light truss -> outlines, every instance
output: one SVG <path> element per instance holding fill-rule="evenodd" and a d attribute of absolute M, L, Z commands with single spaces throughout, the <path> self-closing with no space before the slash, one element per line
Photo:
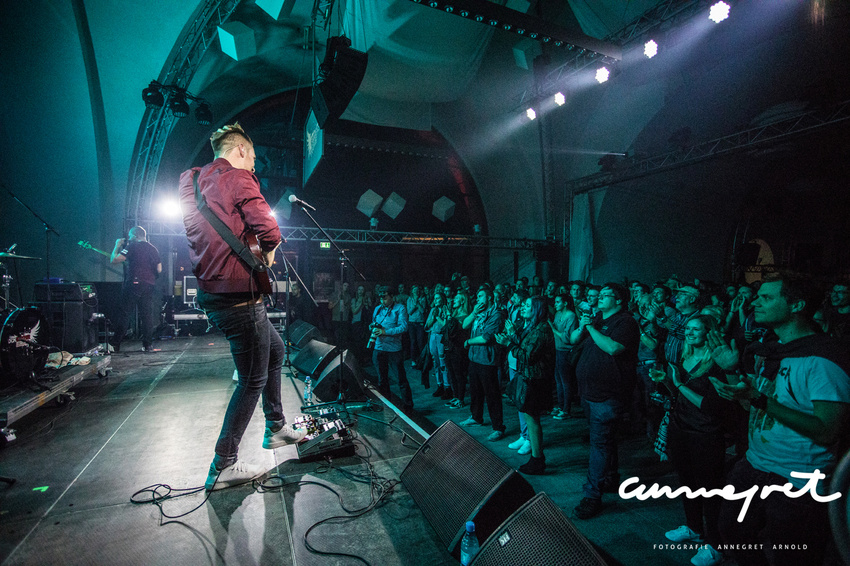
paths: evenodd
<path fill-rule="evenodd" d="M 133 166 L 130 172 L 125 208 L 125 215 L 130 218 L 145 217 L 150 211 L 150 204 L 164 147 L 177 119 L 167 111 L 167 102 L 160 108 L 146 110 L 140 138 L 138 142 Z M 218 26 L 226 21 L 242 0 L 207 0 L 200 12 L 184 35 L 179 47 L 174 53 L 171 64 L 159 79 L 160 83 L 187 89 L 205 53 L 215 40 Z"/>
<path fill-rule="evenodd" d="M 619 30 L 603 38 L 605 42 L 625 47 L 641 39 L 667 22 L 689 18 L 705 5 L 701 0 L 668 0 L 655 6 Z M 533 100 L 547 97 L 564 88 L 564 83 L 584 69 L 593 64 L 610 63 L 613 59 L 601 57 L 593 51 L 579 50 L 565 62 L 548 72 L 539 83 L 525 91 L 520 97 L 516 107 L 523 107 Z"/>
<path fill-rule="evenodd" d="M 749 129 L 679 150 L 630 162 L 626 160 L 626 166 L 614 172 L 601 172 L 567 182 L 567 192 L 574 194 L 623 182 L 720 156 L 737 152 L 759 145 L 769 145 L 850 119 L 850 99 L 834 106 L 816 109 L 793 117 L 770 124 Z"/>
<path fill-rule="evenodd" d="M 458 247 L 483 247 L 495 249 L 532 250 L 551 243 L 547 240 L 523 238 L 503 238 L 473 235 L 407 232 L 393 232 L 369 230 L 331 228 L 325 230 L 336 243 L 350 244 L 354 243 L 373 245 L 408 245 Z M 165 236 L 186 237 L 183 223 L 165 222 L 150 220 L 127 219 L 128 225 L 143 225 L 150 236 Z M 327 241 L 319 229 L 314 227 L 281 227 L 282 237 L 288 241 Z"/>

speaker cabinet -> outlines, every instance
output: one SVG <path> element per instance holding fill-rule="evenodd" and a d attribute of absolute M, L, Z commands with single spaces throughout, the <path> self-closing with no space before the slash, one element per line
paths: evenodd
<path fill-rule="evenodd" d="M 308 342 L 298 353 L 292 360 L 292 365 L 296 370 L 305 375 L 310 375 L 314 378 L 319 375 L 331 361 L 331 356 L 337 355 L 337 347 L 314 339 Z"/>
<path fill-rule="evenodd" d="M 471 566 L 537 566 L 543 564 L 561 564 L 575 566 L 605 566 L 605 562 L 585 537 L 580 533 L 557 505 L 544 493 L 540 493 L 523 505 L 487 538 L 473 561 Z"/>
<path fill-rule="evenodd" d="M 31 305 L 38 308 L 46 319 L 50 327 L 50 345 L 72 353 L 86 352 L 97 345 L 97 325 L 93 318 L 95 310 L 93 305 L 82 301 L 54 302 L 35 302 Z"/>
<path fill-rule="evenodd" d="M 289 327 L 289 339 L 293 347 L 298 349 L 302 349 L 312 340 L 321 340 L 322 336 L 318 328 L 308 323 L 301 320 L 293 320 Z"/>
<path fill-rule="evenodd" d="M 312 93 L 311 106 L 320 128 L 324 128 L 327 123 L 335 121 L 342 115 L 359 87 L 365 74 L 368 61 L 368 54 L 350 48 L 345 45 L 345 41 L 339 41 L 340 38 L 330 38 L 325 60 L 331 67 L 325 79 L 314 87 Z"/>
<path fill-rule="evenodd" d="M 342 364 L 340 364 L 340 356 L 338 351 L 330 358 L 328 363 L 318 379 L 314 378 L 313 387 L 313 393 L 315 397 L 322 401 L 328 402 L 337 400 L 341 391 L 347 400 L 361 399 L 365 397 L 365 393 L 362 387 L 363 376 L 355 356 L 348 350 L 344 350 L 342 354 Z M 342 383 L 340 388 L 340 379 Z"/>
<path fill-rule="evenodd" d="M 408 463 L 400 476 L 402 482 L 448 551 L 458 560 L 460 555 L 460 544 L 467 520 L 475 522 L 478 540 L 486 540 L 512 514 L 534 496 L 534 489 L 524 478 L 452 421 L 447 421 L 430 436 Z"/>

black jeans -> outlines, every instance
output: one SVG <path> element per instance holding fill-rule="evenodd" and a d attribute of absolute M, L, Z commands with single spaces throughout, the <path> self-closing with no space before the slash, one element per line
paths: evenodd
<path fill-rule="evenodd" d="M 238 372 L 238 381 L 227 408 L 219 438 L 216 444 L 213 464 L 220 470 L 236 462 L 239 444 L 261 396 L 267 428 L 277 431 L 285 424 L 281 398 L 281 370 L 284 354 L 284 345 L 280 336 L 269 321 L 262 303 L 245 305 L 207 313 L 211 321 L 224 333 L 230 344 L 231 353 Z"/>
<path fill-rule="evenodd" d="M 714 434 L 682 431 L 673 421 L 668 428 L 668 450 L 672 464 L 679 477 L 681 485 L 695 490 L 701 487 L 708 489 L 718 489 L 723 487 L 724 476 L 725 444 L 722 432 Z M 684 507 L 687 526 L 697 533 L 704 535 L 705 541 L 715 547 L 720 544 L 719 519 L 721 499 L 717 497 L 690 499 L 686 497 L 680 497 Z"/>
<path fill-rule="evenodd" d="M 761 488 L 753 498 L 742 523 L 736 520 L 745 500 L 721 501 L 720 530 L 723 545 L 741 545 L 741 548 L 730 550 L 730 554 L 742 565 L 762 565 L 767 564 L 787 566 L 820 565 L 823 561 L 825 548 L 830 537 L 828 503 L 816 502 L 809 493 L 797 498 L 791 498 L 783 493 L 773 492 L 765 499 L 760 498 Z M 754 469 L 747 459 L 743 458 L 737 462 L 727 478 L 727 483 L 735 487 L 735 492 L 740 493 L 755 486 L 784 485 L 788 481 L 779 475 Z M 786 549 L 786 545 L 796 545 L 797 549 Z M 757 548 L 748 548 L 743 545 L 751 545 Z M 799 550 L 804 545 L 808 548 Z"/>
<path fill-rule="evenodd" d="M 134 307 L 138 309 L 141 326 L 140 330 L 143 346 L 147 348 L 152 345 L 153 332 L 154 328 L 153 301 L 154 285 L 135 281 L 124 284 L 122 288 L 121 299 L 117 320 L 115 322 L 113 344 L 119 347 L 126 333 Z"/>
<path fill-rule="evenodd" d="M 408 410 L 413 408 L 412 390 L 407 379 L 404 367 L 404 357 L 402 351 L 394 352 L 381 351 L 376 349 L 373 354 L 373 361 L 378 373 L 378 389 L 385 394 L 389 394 L 390 390 L 389 369 L 392 368 L 394 376 L 398 380 L 404 410 Z"/>
<path fill-rule="evenodd" d="M 479 423 L 483 422 L 483 413 L 485 400 L 490 417 L 493 430 L 498 431 L 504 431 L 502 398 L 498 378 L 498 368 L 494 366 L 489 366 L 470 361 L 468 370 L 469 374 L 470 408 L 472 418 Z"/>

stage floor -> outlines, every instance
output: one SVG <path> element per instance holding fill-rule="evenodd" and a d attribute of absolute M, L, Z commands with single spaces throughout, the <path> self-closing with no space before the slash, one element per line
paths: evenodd
<path fill-rule="evenodd" d="M 391 410 L 364 413 L 355 423 L 357 455 L 316 462 L 301 462 L 294 445 L 271 451 L 262 449 L 263 418 L 259 406 L 243 440 L 239 457 L 267 466 L 271 478 L 260 491 L 247 485 L 212 493 L 206 502 L 203 491 L 163 502 L 163 516 L 154 504 L 131 504 L 133 493 L 159 483 L 176 490 L 202 487 L 232 387 L 233 366 L 225 338 L 211 334 L 155 343 L 156 352 L 144 354 L 135 342 L 125 343 L 121 353 L 112 355 L 112 369 L 106 377 L 90 376 L 75 386 L 76 400 L 63 405 L 47 404 L 13 424 L 18 437 L 0 450 L 0 475 L 16 478 L 14 486 L 0 485 L 0 565 L 91 564 L 125 565 L 208 564 L 296 565 L 371 564 L 376 566 L 456 564 L 400 482 L 377 506 L 356 517 L 344 517 L 370 506 L 379 489 L 392 486 L 424 438 Z M 681 503 L 676 500 L 626 500 L 606 494 L 604 512 L 590 521 L 572 521 L 611 565 L 687 564 L 695 550 L 665 550 L 664 532 L 685 523 Z M 559 421 L 546 417 L 543 423 L 548 474 L 526 477 L 537 492 L 545 491 L 568 515 L 581 498 L 588 456 L 586 424 L 581 418 Z M 668 465 L 660 464 L 644 434 L 625 435 L 620 454 L 622 478 L 639 476 L 642 483 L 676 484 Z M 407 371 L 414 393 L 416 423 L 429 434 L 447 420 L 462 421 L 470 415 L 466 409 L 449 409 L 420 384 L 420 372 Z M 506 439 L 488 443 L 489 426 L 465 429 L 512 468 L 527 461 L 506 446 L 518 436 L 517 411 L 505 404 Z M 289 420 L 299 414 L 303 383 L 284 369 L 284 409 Z M 316 550 L 356 555 L 362 559 L 314 554 L 305 545 L 305 532 L 318 522 L 331 517 L 341 517 L 314 527 L 306 540 Z"/>

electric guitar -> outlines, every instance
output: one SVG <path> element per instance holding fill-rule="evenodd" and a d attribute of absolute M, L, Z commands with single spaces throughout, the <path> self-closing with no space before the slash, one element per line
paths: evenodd
<path fill-rule="evenodd" d="M 78 245 L 85 249 L 91 250 L 107 257 L 111 257 L 111 254 L 105 251 L 99 249 L 93 246 L 87 241 L 78 241 Z"/>
<path fill-rule="evenodd" d="M 270 279 L 268 274 L 268 270 L 262 271 L 252 270 L 252 274 L 259 290 L 261 294 L 266 295 L 272 294 L 272 288 Z M 252 254 L 262 262 L 264 262 L 263 253 L 257 236 L 251 232 L 245 233 L 245 242 Z"/>

